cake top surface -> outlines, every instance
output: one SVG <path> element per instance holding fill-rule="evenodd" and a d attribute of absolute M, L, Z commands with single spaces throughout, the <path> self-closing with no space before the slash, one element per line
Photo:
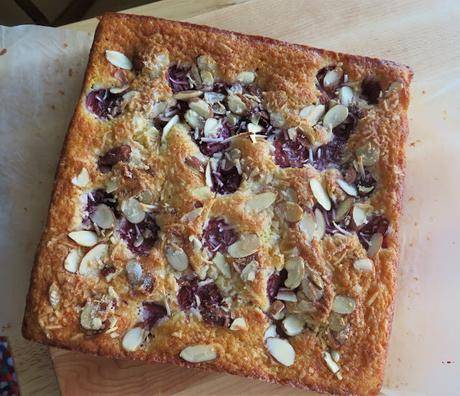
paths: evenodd
<path fill-rule="evenodd" d="M 66 142 L 60 166 L 47 225 L 34 270 L 25 327 L 28 336 L 47 343 L 110 356 L 191 364 L 315 389 L 366 394 L 377 392 L 381 382 L 391 320 L 398 246 L 397 235 L 404 160 L 403 149 L 407 128 L 408 85 L 412 76 L 408 68 L 385 61 L 330 52 L 186 24 L 133 16 L 110 14 L 102 19 L 95 37 L 83 90 Z"/>

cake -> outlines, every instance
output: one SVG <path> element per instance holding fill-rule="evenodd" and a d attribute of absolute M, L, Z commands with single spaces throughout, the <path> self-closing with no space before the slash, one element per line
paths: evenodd
<path fill-rule="evenodd" d="M 344 54 L 191 24 L 124 14 L 106 14 L 98 24 L 82 89 L 60 159 L 47 223 L 36 255 L 23 326 L 24 337 L 45 344 L 113 358 L 165 362 L 223 372 L 339 395 L 377 395 L 382 383 L 392 319 L 399 248 L 398 237 L 408 124 L 409 85 L 413 74 L 408 67 L 389 61 Z"/>

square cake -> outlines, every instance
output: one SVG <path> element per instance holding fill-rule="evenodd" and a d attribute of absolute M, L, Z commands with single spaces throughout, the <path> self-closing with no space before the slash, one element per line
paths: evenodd
<path fill-rule="evenodd" d="M 398 235 L 402 192 L 411 70 L 405 66 L 382 60 L 338 53 L 195 25 L 133 15 L 107 14 L 101 19 L 94 40 L 82 90 L 59 163 L 47 224 L 36 256 L 23 326 L 24 337 L 49 345 L 115 358 L 171 363 L 223 372 L 335 394 L 376 395 L 381 387 L 391 325 L 399 250 Z"/>

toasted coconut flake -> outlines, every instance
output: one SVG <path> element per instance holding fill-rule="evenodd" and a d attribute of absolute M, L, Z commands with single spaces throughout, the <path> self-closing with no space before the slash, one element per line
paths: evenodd
<path fill-rule="evenodd" d="M 69 233 L 68 236 L 79 245 L 82 246 L 86 247 L 90 247 L 94 246 L 98 242 L 98 238 L 96 233 L 92 231 L 82 230 L 80 231 L 74 231 Z"/>
<path fill-rule="evenodd" d="M 180 352 L 180 357 L 184 360 L 191 363 L 199 363 L 214 360 L 218 357 L 214 347 L 211 345 L 192 345 L 194 346 L 189 346 L 184 349 Z"/>
<path fill-rule="evenodd" d="M 367 167 L 372 166 L 376 164 L 380 157 L 380 150 L 378 146 L 369 142 L 357 148 L 355 152 L 357 158 L 360 158 L 362 162 L 362 165 Z"/>
<path fill-rule="evenodd" d="M 329 211 L 331 208 L 331 202 L 329 197 L 326 191 L 320 181 L 316 179 L 310 179 L 310 186 L 313 194 L 318 203 L 326 210 Z"/>
<path fill-rule="evenodd" d="M 266 345 L 269 352 L 278 362 L 287 367 L 291 366 L 295 360 L 295 351 L 288 341 L 284 339 L 276 338 L 266 338 Z"/>

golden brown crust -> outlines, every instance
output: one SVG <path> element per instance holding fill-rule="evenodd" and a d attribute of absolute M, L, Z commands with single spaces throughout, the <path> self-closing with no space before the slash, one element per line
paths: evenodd
<path fill-rule="evenodd" d="M 408 132 L 407 111 L 412 73 L 409 68 L 389 61 L 338 53 L 201 26 L 132 15 L 106 14 L 99 24 L 91 51 L 80 100 L 71 123 L 58 168 L 47 224 L 39 246 L 32 275 L 23 327 L 24 337 L 49 345 L 121 359 L 136 359 L 205 368 L 335 394 L 374 395 L 381 387 L 391 324 L 399 248 L 398 237 L 405 160 L 404 147 Z M 380 154 L 376 163 L 366 167 L 378 182 L 374 193 L 357 199 L 369 217 L 380 215 L 388 220 L 390 227 L 384 238 L 384 245 L 373 258 L 372 272 L 359 272 L 353 266 L 355 259 L 366 257 L 366 247 L 355 233 L 328 233 L 318 240 L 306 237 L 299 225 L 286 222 L 285 214 L 289 205 L 314 215 L 319 206 L 308 181 L 313 178 L 322 181 L 336 209 L 348 197 L 336 184 L 342 176 L 338 169 L 316 169 L 312 166 L 281 168 L 274 159 L 271 140 L 243 134 L 231 141 L 231 149 L 240 154 L 243 179 L 238 191 L 227 195 L 213 194 L 206 186 L 204 171 L 207 162 L 185 128 L 178 125 L 172 128 L 167 136 L 152 132 L 152 104 L 170 99 L 172 94 L 163 69 L 155 76 L 155 56 L 166 53 L 170 63 L 193 64 L 198 56 L 205 55 L 215 60 L 220 80 L 232 83 L 241 71 L 256 71 L 258 85 L 263 91 L 263 105 L 269 113 L 282 113 L 287 127 L 304 133 L 312 146 L 327 144 L 334 136 L 327 128 L 313 128 L 298 113 L 302 108 L 318 101 L 322 94 L 315 84 L 317 71 L 332 64 L 348 76 L 349 84 L 358 95 L 363 93 L 362 81 L 369 77 L 378 81 L 382 91 L 376 104 L 357 99 L 365 116 L 359 120 L 346 145 L 349 161 L 359 168 L 359 156 L 353 157 L 364 143 L 376 146 Z M 66 235 L 71 231 L 81 229 L 86 197 L 89 191 L 107 187 L 115 181 L 117 186 L 115 194 L 119 204 L 134 196 L 154 211 L 160 234 L 152 249 L 144 256 L 134 255 L 118 235 L 99 235 L 99 243 L 109 245 L 104 264 L 110 263 L 115 272 L 112 278 L 71 273 L 64 268 L 64 260 L 73 248 L 86 253 L 90 248 L 80 247 Z M 307 323 L 303 333 L 287 338 L 295 351 L 295 363 L 287 367 L 278 363 L 265 348 L 264 334 L 271 320 L 268 314 L 267 279 L 272 272 L 282 270 L 289 255 L 302 258 L 309 270 L 321 275 L 324 285 L 321 298 L 313 302 L 314 312 L 302 317 Z M 213 279 L 223 295 L 230 300 L 231 319 L 243 317 L 249 330 L 235 330 L 203 322 L 198 315 L 182 311 L 177 301 L 180 273 L 172 271 L 165 257 L 165 250 L 171 241 L 183 247 L 190 267 L 201 279 Z M 231 274 L 227 278 L 213 267 L 212 257 L 205 258 L 192 239 L 201 239 L 207 219 L 218 217 L 233 225 L 238 235 L 256 234 L 261 242 L 254 260 L 257 268 L 254 279 L 249 281 L 238 273 L 251 261 L 243 262 L 226 255 Z M 87 95 L 94 89 L 125 85 L 138 94 L 130 97 L 120 116 L 103 121 L 89 112 L 85 104 Z M 128 330 L 139 325 L 137 310 L 145 301 L 166 304 L 171 311 L 166 318 L 152 327 L 150 338 L 140 347 L 128 353 L 122 346 L 122 339 Z M 342 344 L 331 329 L 332 305 L 337 294 L 352 297 L 356 307 L 344 316 L 351 330 Z M 182 349 L 195 344 L 213 344 L 218 358 L 208 363 L 189 363 L 178 356 Z M 107 150 L 127 143 L 132 149 L 130 160 L 117 162 L 108 173 L 101 173 L 96 162 Z M 155 281 L 153 290 L 134 287 L 127 279 L 125 263 L 135 259 Z M 116 50 L 141 63 L 141 69 L 123 70 L 107 62 L 105 50 Z M 249 200 L 259 193 L 269 191 L 275 194 L 277 201 L 258 213 L 247 210 Z M 83 329 L 81 322 L 82 311 L 89 304 L 97 304 L 103 323 L 93 322 L 94 330 Z M 322 355 L 340 350 L 340 374 L 332 374 Z M 71 182 L 84 168 L 91 180 L 86 187 Z M 326 105 L 332 109 L 339 99 L 334 98 Z M 293 190 L 295 197 L 293 205 L 289 197 Z"/>

